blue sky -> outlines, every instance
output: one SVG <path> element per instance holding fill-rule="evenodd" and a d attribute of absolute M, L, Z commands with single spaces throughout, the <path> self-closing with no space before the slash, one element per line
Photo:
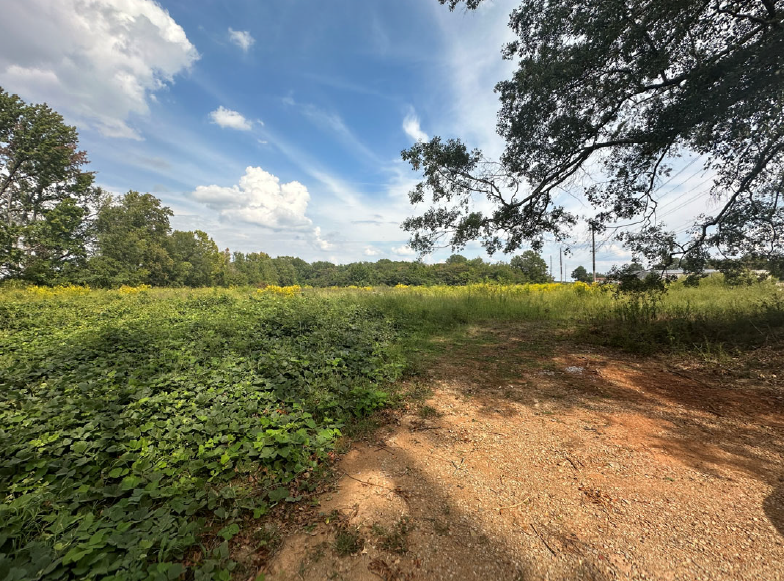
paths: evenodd
<path fill-rule="evenodd" d="M 99 185 L 117 194 L 132 189 L 152 192 L 175 211 L 174 228 L 207 230 L 220 247 L 337 262 L 385 258 L 414 260 L 399 222 L 414 212 L 405 195 L 418 178 L 400 159 L 400 151 L 421 138 L 461 136 L 469 145 L 496 156 L 504 145 L 495 133 L 497 99 L 492 86 L 509 75 L 513 65 L 500 59 L 500 47 L 511 35 L 505 24 L 515 0 L 492 0 L 475 12 L 450 12 L 434 0 L 332 0 L 325 2 L 298 0 L 3 0 L 5 16 L 0 23 L 0 86 L 33 102 L 46 101 L 77 126 Z M 664 190 L 674 199 L 705 181 L 696 163 Z M 600 270 L 629 259 L 624 250 L 607 241 L 597 256 Z M 577 229 L 575 254 L 566 259 L 567 270 L 588 262 L 585 230 Z M 675 218 L 694 215 L 705 202 L 696 197 L 691 204 L 677 210 Z M 486 256 L 476 244 L 462 252 L 468 256 Z M 442 261 L 450 252 L 444 249 L 426 260 Z M 554 254 L 557 271 L 557 248 L 547 246 L 544 257 Z M 579 211 L 579 201 L 566 200 Z"/>

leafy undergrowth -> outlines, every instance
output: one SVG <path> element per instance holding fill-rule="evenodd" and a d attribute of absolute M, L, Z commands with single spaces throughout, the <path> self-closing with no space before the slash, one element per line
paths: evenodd
<path fill-rule="evenodd" d="M 261 516 L 277 503 L 293 501 L 310 487 L 347 418 L 364 415 L 386 403 L 385 384 L 398 377 L 403 366 L 394 344 L 396 331 L 379 309 L 327 297 L 290 297 L 222 291 L 147 291 L 139 293 L 99 292 L 36 299 L 7 295 L 0 305 L 0 487 L 4 503 L 0 507 L 0 579 L 228 579 L 231 575 L 230 545 L 244 519 Z"/>

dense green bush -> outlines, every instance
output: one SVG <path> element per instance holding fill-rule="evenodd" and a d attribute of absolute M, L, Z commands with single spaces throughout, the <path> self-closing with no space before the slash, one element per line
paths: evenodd
<path fill-rule="evenodd" d="M 394 335 L 391 325 L 377 309 L 328 298 L 308 297 L 243 296 L 239 293 L 150 291 L 133 294 L 100 291 L 81 296 L 30 297 L 30 293 L 6 294 L 0 312 L 0 489 L 4 502 L 0 507 L 0 579 L 173 579 L 189 568 L 197 578 L 229 578 L 228 541 L 239 531 L 238 520 L 248 514 L 262 515 L 271 504 L 293 499 L 331 448 L 346 417 L 371 410 L 384 402 L 383 383 L 398 376 L 401 367 L 390 348 Z M 203 545 L 208 530 L 226 542 Z"/>

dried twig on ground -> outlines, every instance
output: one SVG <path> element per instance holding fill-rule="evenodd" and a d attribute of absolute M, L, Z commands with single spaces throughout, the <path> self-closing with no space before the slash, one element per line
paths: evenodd
<path fill-rule="evenodd" d="M 374 486 L 382 488 L 389 490 L 396 493 L 399 489 L 394 489 L 387 486 L 366 481 L 357 478 L 345 472 L 342 472 L 343 475 L 351 479 L 366 485 Z"/>
<path fill-rule="evenodd" d="M 527 503 L 530 499 L 531 498 L 526 498 L 526 499 L 520 502 L 513 505 L 506 506 L 500 507 L 498 508 L 499 512 L 499 515 L 502 510 L 515 508 Z"/>
<path fill-rule="evenodd" d="M 530 526 L 535 533 L 540 539 L 547 549 L 555 556 L 556 552 L 547 542 L 532 523 L 531 522 Z"/>

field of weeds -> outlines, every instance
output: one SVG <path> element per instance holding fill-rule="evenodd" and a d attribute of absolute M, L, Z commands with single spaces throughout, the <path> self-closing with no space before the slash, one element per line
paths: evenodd
<path fill-rule="evenodd" d="M 228 546 L 244 515 L 260 517 L 274 504 L 295 501 L 302 490 L 306 492 L 349 418 L 369 412 L 387 402 L 383 386 L 400 375 L 403 364 L 393 347 L 396 332 L 381 310 L 335 297 L 294 297 L 227 291 L 158 291 L 147 289 L 90 292 L 76 288 L 35 289 L 7 294 L 1 303 L 0 366 L 0 481 L 2 532 L 0 539 L 0 579 L 176 579 L 188 568 L 200 579 L 228 578 L 232 566 Z"/>
<path fill-rule="evenodd" d="M 640 352 L 665 349 L 718 353 L 777 343 L 784 324 L 784 292 L 772 282 L 730 288 L 716 278 L 692 289 L 675 283 L 667 293 L 620 295 L 611 288 L 577 284 L 321 289 L 282 287 L 186 290 L 125 287 L 112 291 L 73 287 L 4 289 L 0 306 L 0 491 L 1 495 L 0 579 L 230 579 L 235 568 L 232 543 L 249 519 L 259 519 L 275 506 L 295 503 L 316 486 L 345 427 L 394 400 L 394 384 L 417 355 L 423 339 L 456 332 L 471 323 L 532 321 L 568 332 L 577 339 Z"/>

